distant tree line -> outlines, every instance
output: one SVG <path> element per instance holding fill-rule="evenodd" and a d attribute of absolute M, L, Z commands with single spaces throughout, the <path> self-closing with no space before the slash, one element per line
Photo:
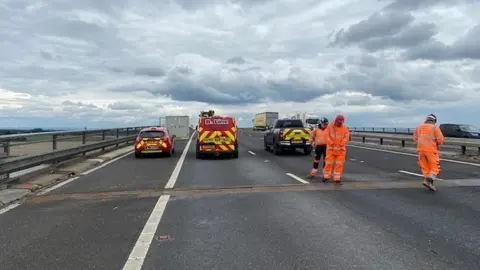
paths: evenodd
<path fill-rule="evenodd" d="M 0 127 L 0 135 L 11 135 L 18 134 L 33 133 L 46 132 L 57 131 L 55 130 L 45 130 L 41 128 L 27 129 L 1 129 Z"/>

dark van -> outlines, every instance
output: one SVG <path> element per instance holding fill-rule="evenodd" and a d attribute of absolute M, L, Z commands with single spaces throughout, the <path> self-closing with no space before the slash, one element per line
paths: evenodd
<path fill-rule="evenodd" d="M 441 124 L 439 127 L 445 137 L 465 138 L 469 138 L 480 139 L 480 130 L 474 126 L 470 125 L 462 124 Z"/>

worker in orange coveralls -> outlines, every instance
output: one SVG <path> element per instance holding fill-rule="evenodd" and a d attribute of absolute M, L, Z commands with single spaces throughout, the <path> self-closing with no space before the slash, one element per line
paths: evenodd
<path fill-rule="evenodd" d="M 323 170 L 324 177 L 323 182 L 327 182 L 331 177 L 332 169 L 335 161 L 334 173 L 333 178 L 334 182 L 340 184 L 341 182 L 341 174 L 343 171 L 344 164 L 346 157 L 346 145 L 350 138 L 350 133 L 348 127 L 344 123 L 345 120 L 343 115 L 337 115 L 334 122 L 330 123 L 327 127 L 325 131 L 325 137 L 327 144 L 327 149 L 325 162 L 325 166 Z"/>
<path fill-rule="evenodd" d="M 418 126 L 415 130 L 413 136 L 413 140 L 417 145 L 416 149 L 418 154 L 418 163 L 424 177 L 423 185 L 432 191 L 436 191 L 434 181 L 439 173 L 441 168 L 440 166 L 439 153 L 439 146 L 443 144 L 445 139 L 440 129 L 436 126 L 437 118 L 434 114 L 429 114 L 426 119 L 426 121 Z"/>
<path fill-rule="evenodd" d="M 312 178 L 316 176 L 321 157 L 323 156 L 324 161 L 323 164 L 323 168 L 325 167 L 326 149 L 327 148 L 325 134 L 325 130 L 329 123 L 327 118 L 323 117 L 318 125 L 310 134 L 310 142 L 314 148 L 315 153 L 313 165 L 312 169 L 307 177 Z"/>

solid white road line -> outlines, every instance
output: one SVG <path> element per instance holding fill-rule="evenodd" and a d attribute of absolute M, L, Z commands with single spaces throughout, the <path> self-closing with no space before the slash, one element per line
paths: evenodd
<path fill-rule="evenodd" d="M 421 174 L 416 173 L 402 170 L 397 171 L 404 174 L 406 174 L 416 176 L 422 177 L 423 179 L 423 175 Z M 444 181 L 443 179 L 437 178 L 435 179 L 439 181 Z"/>
<path fill-rule="evenodd" d="M 162 195 L 158 200 L 138 239 L 129 256 L 123 268 L 125 270 L 140 270 L 142 267 L 149 250 L 152 241 L 154 237 L 168 202 L 170 195 Z M 173 188 L 177 180 L 187 154 L 195 132 L 191 136 L 180 157 L 164 189 Z"/>
<path fill-rule="evenodd" d="M 304 184 L 309 184 L 309 182 L 291 173 L 287 173 L 285 174 L 296 180 Z"/>
<path fill-rule="evenodd" d="M 176 182 L 185 159 L 192 141 L 193 137 L 194 136 L 196 132 L 193 132 L 183 151 L 181 156 L 178 161 L 165 187 L 165 189 L 169 189 L 174 187 L 175 183 Z"/>
<path fill-rule="evenodd" d="M 102 165 L 96 167 L 84 172 L 78 175 L 83 176 L 100 169 L 127 156 L 131 154 L 133 152 L 131 151 L 130 151 L 126 153 L 106 162 L 102 163 Z M 76 180 L 80 178 L 81 177 L 73 177 L 53 186 L 39 192 L 38 195 L 43 195 L 48 193 L 59 188 Z"/>
<path fill-rule="evenodd" d="M 253 155 L 256 155 L 254 152 L 250 151 L 247 152 L 251 154 Z"/>
<path fill-rule="evenodd" d="M 126 262 L 123 268 L 125 270 L 140 270 L 142 267 L 150 246 L 162 217 L 169 199 L 170 195 L 162 195 L 157 202 L 139 237 Z"/>
<path fill-rule="evenodd" d="M 394 151 L 381 149 L 365 147 L 361 146 L 353 145 L 348 145 L 348 147 L 363 149 L 374 151 L 384 152 L 389 153 L 403 155 L 417 157 L 417 155 L 412 153 L 407 153 Z M 456 160 L 446 159 L 440 158 L 440 161 L 444 161 L 454 163 L 460 164 L 473 166 L 478 167 L 480 167 L 480 163 L 475 163 L 462 161 Z"/>
<path fill-rule="evenodd" d="M 8 205 L 8 206 L 1 209 L 0 210 L 0 215 L 5 213 L 19 206 L 21 204 L 19 203 L 15 203 Z"/>
<path fill-rule="evenodd" d="M 56 185 L 50 187 L 37 193 L 39 195 L 43 195 L 56 189 L 61 187 L 78 179 L 80 177 L 74 177 L 69 179 L 68 179 Z"/>
<path fill-rule="evenodd" d="M 86 175 L 90 173 L 100 169 L 106 166 L 123 158 L 132 154 L 133 152 L 133 148 L 132 150 L 120 156 L 106 162 L 105 162 L 101 165 L 86 171 L 82 173 L 79 174 L 81 175 Z"/>

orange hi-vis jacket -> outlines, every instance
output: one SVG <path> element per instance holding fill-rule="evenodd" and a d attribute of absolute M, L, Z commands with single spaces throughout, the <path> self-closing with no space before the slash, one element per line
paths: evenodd
<path fill-rule="evenodd" d="M 327 142 L 328 147 L 327 150 L 342 151 L 346 151 L 346 145 L 349 140 L 350 136 L 349 129 L 345 126 L 347 125 L 343 124 L 341 126 L 337 126 L 336 127 L 335 122 L 333 122 L 329 124 L 325 130 L 325 139 Z"/>
<path fill-rule="evenodd" d="M 327 142 L 325 136 L 325 131 L 326 129 L 321 130 L 323 129 L 316 127 L 310 134 L 310 142 L 316 146 L 325 145 L 326 145 Z"/>
<path fill-rule="evenodd" d="M 420 151 L 427 152 L 432 152 L 437 153 L 439 145 L 443 144 L 445 139 L 440 129 L 431 123 L 423 123 L 418 126 L 415 130 L 413 136 L 413 141 L 418 144 L 416 149 L 418 153 Z"/>

